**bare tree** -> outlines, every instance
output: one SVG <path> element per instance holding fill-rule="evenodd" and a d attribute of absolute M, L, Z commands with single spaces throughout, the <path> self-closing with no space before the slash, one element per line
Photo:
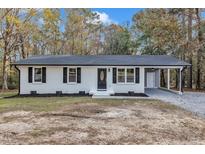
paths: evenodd
<path fill-rule="evenodd" d="M 196 10 L 195 14 L 196 12 L 197 28 L 197 38 L 198 42 L 197 57 L 197 65 L 196 80 L 196 88 L 199 89 L 201 88 L 201 66 L 202 50 L 203 39 L 202 35 L 201 24 L 200 9 L 198 8 L 194 9 Z"/>

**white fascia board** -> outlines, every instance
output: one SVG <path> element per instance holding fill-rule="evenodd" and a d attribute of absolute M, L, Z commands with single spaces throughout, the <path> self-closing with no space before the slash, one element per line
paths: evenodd
<path fill-rule="evenodd" d="M 183 69 L 183 66 L 144 66 L 144 68 L 156 68 L 169 69 Z"/>

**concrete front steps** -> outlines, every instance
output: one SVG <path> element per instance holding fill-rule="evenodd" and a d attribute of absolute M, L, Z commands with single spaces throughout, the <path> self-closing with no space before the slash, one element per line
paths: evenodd
<path fill-rule="evenodd" d="M 92 95 L 92 98 L 97 98 L 100 97 L 98 98 L 109 96 L 115 93 L 113 92 L 115 91 L 108 90 L 110 91 L 106 90 L 101 90 L 99 91 L 90 91 L 89 94 Z"/>

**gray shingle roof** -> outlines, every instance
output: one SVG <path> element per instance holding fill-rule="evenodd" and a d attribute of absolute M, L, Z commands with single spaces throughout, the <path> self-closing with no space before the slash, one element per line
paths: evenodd
<path fill-rule="evenodd" d="M 25 59 L 18 61 L 12 65 L 62 65 L 66 65 L 85 66 L 189 66 L 190 64 L 175 58 L 171 56 L 163 55 L 112 55 L 98 55 L 80 56 L 60 55 L 54 55 L 50 56 L 36 56 Z"/>

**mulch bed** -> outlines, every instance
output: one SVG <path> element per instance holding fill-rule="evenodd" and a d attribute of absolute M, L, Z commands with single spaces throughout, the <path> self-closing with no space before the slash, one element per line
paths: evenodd
<path fill-rule="evenodd" d="M 126 93 L 116 93 L 111 96 L 124 96 L 137 97 L 149 97 L 149 96 L 143 93 L 130 93 L 132 94 Z"/>

